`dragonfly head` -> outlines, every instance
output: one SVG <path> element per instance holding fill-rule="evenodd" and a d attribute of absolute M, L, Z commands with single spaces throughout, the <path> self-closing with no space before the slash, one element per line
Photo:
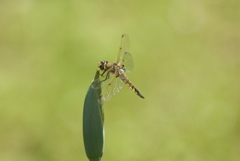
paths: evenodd
<path fill-rule="evenodd" d="M 105 60 L 101 61 L 100 61 L 98 65 L 98 68 L 101 70 L 106 70 L 106 66 L 108 63 L 108 61 L 103 61 Z"/>

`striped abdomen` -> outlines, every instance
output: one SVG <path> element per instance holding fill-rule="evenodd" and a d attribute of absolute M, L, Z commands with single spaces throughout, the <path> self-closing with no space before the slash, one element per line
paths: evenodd
<path fill-rule="evenodd" d="M 127 77 L 122 71 L 120 74 L 119 72 L 119 78 L 126 84 L 127 84 L 130 89 L 136 93 L 139 97 L 144 98 L 144 97 L 138 90 L 130 81 Z"/>

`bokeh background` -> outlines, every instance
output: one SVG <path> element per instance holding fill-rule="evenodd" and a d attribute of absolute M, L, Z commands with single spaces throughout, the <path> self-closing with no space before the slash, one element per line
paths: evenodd
<path fill-rule="evenodd" d="M 142 100 L 126 87 L 109 102 L 104 105 L 105 111 L 105 150 L 102 160 L 132 161 L 237 161 L 240 157 L 240 20 L 240 2 L 236 0 L 199 0 L 127 1 L 95 0 L 91 1 L 83 0 L 58 1 L 32 0 L 1 0 L 0 5 L 0 161 L 87 161 L 84 148 L 82 134 L 82 115 L 84 98 L 90 83 L 95 73 L 98 62 L 103 59 L 111 61 L 115 60 L 122 34 L 126 33 L 130 36 L 131 52 L 135 61 L 135 68 L 132 73 L 128 75 L 130 79 L 146 98 Z"/>

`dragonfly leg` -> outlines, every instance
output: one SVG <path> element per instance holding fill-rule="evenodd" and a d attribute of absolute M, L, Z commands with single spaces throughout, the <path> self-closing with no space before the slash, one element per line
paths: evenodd
<path fill-rule="evenodd" d="M 102 82 L 107 81 L 105 80 L 109 79 L 109 74 L 108 70 L 104 70 L 102 74 L 100 74 L 99 75 L 99 78 L 95 79 L 92 84 L 94 85 L 94 88 L 99 88 Z M 104 80 L 101 80 L 100 77 L 105 77 Z M 100 73 L 101 70 L 99 68 L 98 72 L 99 70 L 99 73 Z"/>
<path fill-rule="evenodd" d="M 107 74 L 112 70 L 113 70 L 114 67 L 113 66 L 108 69 L 107 70 L 105 69 L 101 75 L 103 77 L 105 77 L 105 74 Z"/>
<path fill-rule="evenodd" d="M 101 76 L 105 75 L 103 74 L 108 70 L 104 70 L 102 74 L 101 75 Z"/>
<path fill-rule="evenodd" d="M 100 81 L 100 83 L 101 83 L 107 80 L 108 78 L 109 80 L 109 72 L 108 72 L 104 80 Z"/>

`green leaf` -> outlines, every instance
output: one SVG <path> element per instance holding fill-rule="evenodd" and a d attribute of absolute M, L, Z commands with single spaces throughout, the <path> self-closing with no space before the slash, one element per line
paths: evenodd
<path fill-rule="evenodd" d="M 93 81 L 90 86 L 86 95 L 84 104 L 83 117 L 83 135 L 86 154 L 90 161 L 100 161 L 103 154 L 104 142 L 104 124 L 103 120 L 104 120 L 102 105 L 100 104 L 98 100 L 101 92 L 101 88 L 91 88 L 93 87 L 93 83 L 97 82 Z M 99 77 L 99 73 L 97 70 L 94 80 L 95 80 Z"/>

